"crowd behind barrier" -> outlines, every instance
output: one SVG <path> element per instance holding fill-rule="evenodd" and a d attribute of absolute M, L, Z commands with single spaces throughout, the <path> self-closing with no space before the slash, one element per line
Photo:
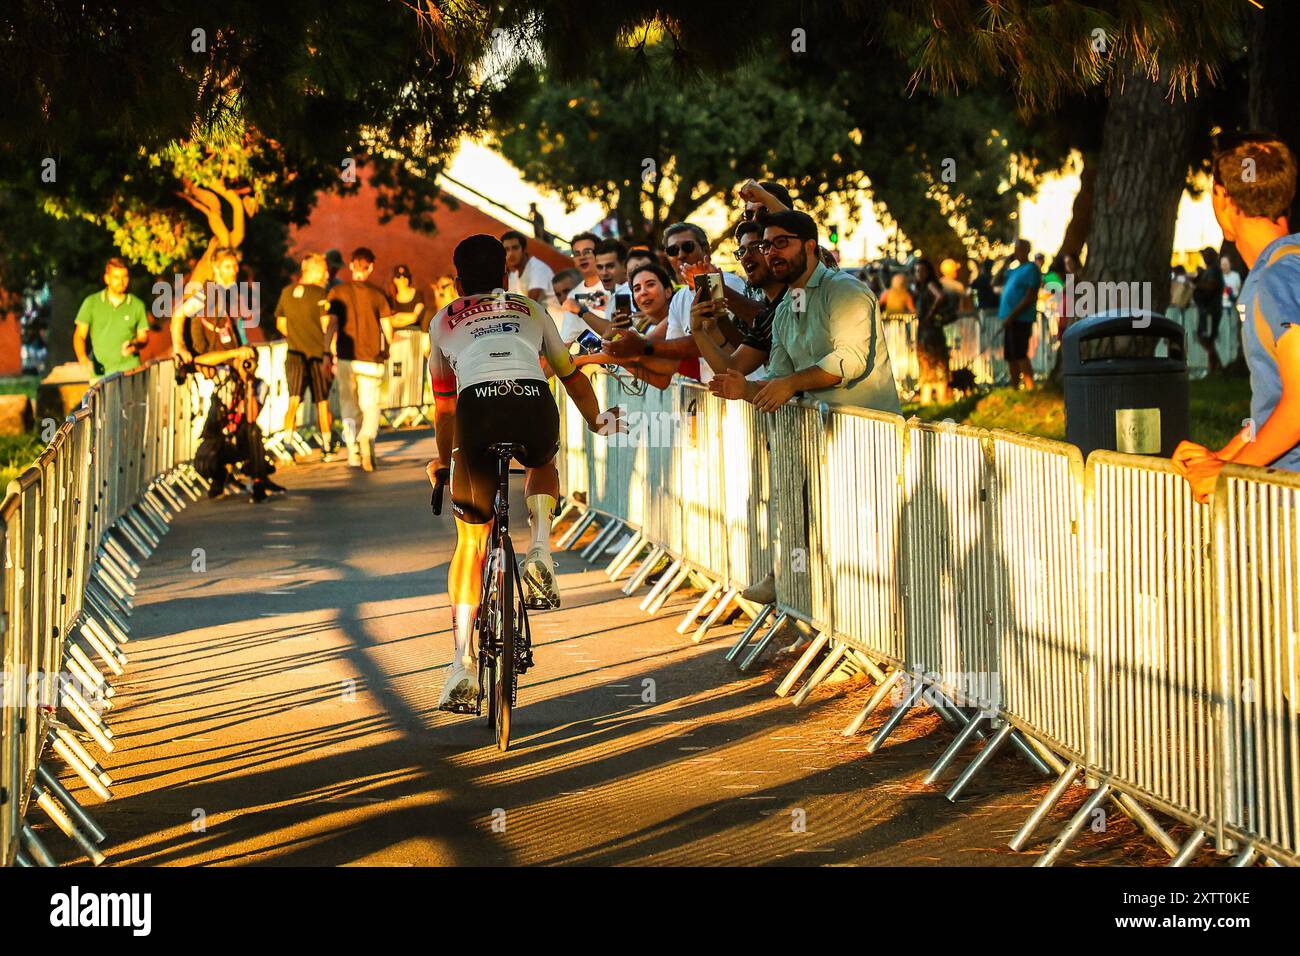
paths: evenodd
<path fill-rule="evenodd" d="M 975 383 L 982 386 L 1005 385 L 1009 382 L 1008 366 L 1002 355 L 1004 336 L 995 310 L 960 312 L 956 320 L 944 327 L 950 353 L 949 370 L 969 369 Z M 915 343 L 916 323 L 914 314 L 882 315 L 882 328 L 900 390 L 906 397 L 916 392 L 920 379 L 920 367 Z M 1037 314 L 1030 346 L 1030 357 L 1036 378 L 1044 378 L 1052 373 L 1059 348 L 1060 317 L 1050 312 L 1041 311 Z M 1195 376 L 1209 372 L 1209 355 L 1197 337 L 1197 315 L 1194 309 L 1170 308 L 1166 314 L 1181 324 L 1185 330 L 1188 370 Z M 1216 349 L 1223 365 L 1231 364 L 1240 353 L 1240 322 L 1226 315 L 1217 330 Z"/>
<path fill-rule="evenodd" d="M 152 553 L 175 513 L 201 493 L 200 482 L 187 465 L 193 456 L 191 390 L 175 382 L 172 361 L 165 360 L 95 382 L 37 460 L 10 484 L 0 511 L 3 522 L 3 714 L 0 726 L 0 865 L 53 865 L 54 857 L 25 818 L 36 804 L 91 862 L 100 863 L 103 832 L 41 760 L 52 750 L 100 799 L 109 799 L 111 781 L 90 751 L 112 751 L 115 742 L 106 717 L 112 706 L 111 677 L 121 673 L 138 561 Z"/>
<path fill-rule="evenodd" d="M 652 612 L 692 573 L 706 593 L 679 629 L 685 631 L 716 596 L 720 605 L 776 565 L 776 604 L 760 610 L 728 658 L 752 662 L 784 619 L 803 621 L 817 638 L 777 691 L 787 694 L 823 649 L 832 651 L 800 691 L 796 703 L 842 658 L 853 658 L 880 684 L 847 732 L 856 732 L 893 685 L 895 708 L 872 742 L 872 750 L 922 697 L 961 732 L 930 776 L 933 780 L 972 737 L 986 742 L 949 792 L 951 798 L 1004 741 L 1058 780 L 1012 845 L 1023 846 L 1073 780 L 1084 779 L 1093 791 L 1042 860 L 1050 864 L 1105 800 L 1114 801 L 1182 865 L 1206 840 L 1238 862 L 1300 863 L 1300 717 L 1296 695 L 1300 624 L 1300 477 L 1263 469 L 1228 468 L 1220 480 L 1212 507 L 1196 504 L 1168 461 L 1099 451 L 1084 463 L 1077 448 L 1061 442 L 852 409 L 791 403 L 769 416 L 680 380 L 664 392 L 626 395 L 600 370 L 592 378 L 603 403 L 624 405 L 630 432 L 607 440 L 591 436 L 566 401 L 561 454 L 562 482 L 580 524 L 605 523 L 597 542 L 626 529 L 634 536 L 609 566 L 613 578 L 642 558 L 625 591 L 632 592 L 665 560 L 670 564 L 642 606 Z M 1157 809 L 1190 828 L 1181 847 L 1148 810 Z"/>

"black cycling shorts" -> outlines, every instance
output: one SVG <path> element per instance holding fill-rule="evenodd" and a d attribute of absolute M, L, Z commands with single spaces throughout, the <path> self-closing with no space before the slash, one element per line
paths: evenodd
<path fill-rule="evenodd" d="M 328 400 L 332 379 L 321 357 L 310 357 L 300 352 L 291 350 L 286 352 L 285 369 L 289 397 L 305 398 L 306 389 L 310 386 L 313 400 L 319 402 Z"/>
<path fill-rule="evenodd" d="M 451 482 L 453 509 L 458 519 L 474 525 L 491 520 L 497 484 L 498 459 L 488 450 L 490 445 L 509 442 L 522 446 L 515 458 L 526 467 L 539 467 L 553 461 L 559 446 L 559 417 L 557 404 L 543 380 L 517 380 L 492 382 L 468 386 L 458 393 L 456 409 L 456 448 L 453 455 Z"/>
<path fill-rule="evenodd" d="M 1004 359 L 1008 361 L 1028 359 L 1028 351 L 1034 328 L 1034 323 L 1028 322 L 1012 321 L 1005 331 L 1004 346 Z"/>

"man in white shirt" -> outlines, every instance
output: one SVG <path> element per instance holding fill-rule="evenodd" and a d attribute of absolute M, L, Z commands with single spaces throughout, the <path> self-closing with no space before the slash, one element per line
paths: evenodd
<path fill-rule="evenodd" d="M 553 270 L 542 260 L 529 254 L 527 250 L 528 239 L 520 232 L 511 229 L 500 237 L 506 251 L 508 292 L 523 294 L 549 310 L 552 305 L 557 305 L 552 288 Z"/>
<path fill-rule="evenodd" d="M 594 234 L 587 232 L 574 237 L 571 243 L 572 254 L 575 264 L 582 277 L 582 282 L 573 289 L 562 307 L 566 314 L 560 329 L 560 335 L 566 344 L 572 344 L 583 332 L 591 330 L 602 336 L 608 330 L 607 309 L 613 297 L 601 281 L 597 265 L 596 251 L 600 241 Z"/>

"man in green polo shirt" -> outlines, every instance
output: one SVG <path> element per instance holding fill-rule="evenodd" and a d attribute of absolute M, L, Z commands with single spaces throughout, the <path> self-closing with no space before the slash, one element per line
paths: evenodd
<path fill-rule="evenodd" d="M 92 381 L 115 372 L 129 370 L 140 365 L 139 353 L 147 342 L 149 327 L 144 302 L 127 291 L 129 279 L 128 265 L 122 259 L 114 257 L 107 262 L 104 274 L 105 289 L 86 297 L 80 307 L 75 320 L 74 348 L 78 360 L 89 372 Z M 87 336 L 90 340 L 93 357 L 86 353 Z"/>

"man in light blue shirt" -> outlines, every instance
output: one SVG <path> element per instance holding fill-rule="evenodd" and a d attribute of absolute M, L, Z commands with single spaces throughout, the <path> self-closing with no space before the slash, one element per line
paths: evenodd
<path fill-rule="evenodd" d="M 1018 263 L 1007 273 L 1000 297 L 999 316 L 1004 334 L 1004 357 L 1009 366 L 1011 387 L 1015 389 L 1022 378 L 1028 391 L 1034 386 L 1032 363 L 1029 358 L 1028 350 L 1037 314 L 1037 299 L 1042 280 L 1041 270 L 1030 258 L 1030 244 L 1021 238 L 1015 244 L 1012 262 Z"/>
<path fill-rule="evenodd" d="M 1245 428 L 1217 452 L 1187 440 L 1174 451 L 1173 464 L 1190 483 L 1197 501 L 1207 502 L 1225 463 L 1270 467 L 1300 472 L 1300 233 L 1291 233 L 1287 215 L 1296 191 L 1297 160 L 1286 144 L 1270 136 L 1252 133 L 1214 155 L 1212 205 L 1225 238 L 1235 243 L 1250 271 L 1238 300 L 1244 351 L 1251 382 L 1251 416 Z"/>
<path fill-rule="evenodd" d="M 720 374 L 710 383 L 711 390 L 725 398 L 747 400 L 763 411 L 774 412 L 799 392 L 814 400 L 900 414 L 899 398 L 879 320 L 876 298 L 867 286 L 847 272 L 826 269 L 817 256 L 817 228 L 809 215 L 788 209 L 761 212 L 756 219 L 765 232 L 758 249 L 766 255 L 769 269 L 777 280 L 788 284 L 788 292 L 777 308 L 772 323 L 772 344 L 766 378 L 750 382 L 736 369 Z"/>

